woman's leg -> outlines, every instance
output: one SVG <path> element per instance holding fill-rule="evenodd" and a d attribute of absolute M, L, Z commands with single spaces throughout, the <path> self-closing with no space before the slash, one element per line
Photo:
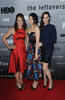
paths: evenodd
<path fill-rule="evenodd" d="M 19 72 L 18 72 L 15 74 L 16 84 L 18 87 L 19 88 L 21 88 L 21 85 L 19 81 Z"/>
<path fill-rule="evenodd" d="M 16 82 L 19 83 L 19 73 L 18 71 L 15 75 Z"/>
<path fill-rule="evenodd" d="M 44 86 L 47 86 L 47 76 L 45 71 L 43 71 L 44 77 Z"/>
<path fill-rule="evenodd" d="M 34 72 L 34 80 L 32 85 L 34 89 L 37 88 L 39 82 L 38 81 L 38 72 Z"/>
<path fill-rule="evenodd" d="M 43 69 L 47 76 L 49 80 L 49 88 L 52 88 L 52 83 L 53 83 L 50 70 L 48 69 L 48 65 L 50 64 L 46 63 L 43 62 Z"/>
<path fill-rule="evenodd" d="M 23 73 L 19 72 L 19 78 L 20 76 L 19 80 L 21 84 L 23 84 L 23 80 L 22 82 L 23 78 Z"/>

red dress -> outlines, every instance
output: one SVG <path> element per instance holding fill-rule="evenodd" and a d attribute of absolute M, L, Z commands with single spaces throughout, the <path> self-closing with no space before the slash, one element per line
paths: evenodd
<path fill-rule="evenodd" d="M 13 36 L 14 46 L 15 44 L 16 48 L 11 50 L 10 62 L 9 67 L 9 73 L 15 73 L 19 71 L 22 73 L 24 73 L 24 71 L 26 68 L 26 53 L 25 40 L 24 42 L 25 38 L 25 33 L 24 29 L 18 29 Z"/>

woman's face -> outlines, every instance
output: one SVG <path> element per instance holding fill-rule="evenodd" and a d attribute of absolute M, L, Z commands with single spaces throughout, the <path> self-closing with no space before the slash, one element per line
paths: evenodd
<path fill-rule="evenodd" d="M 23 23 L 23 19 L 20 17 L 18 17 L 17 20 L 18 27 L 22 27 Z"/>
<path fill-rule="evenodd" d="M 34 20 L 33 20 L 32 16 L 29 16 L 29 24 L 32 25 L 34 24 Z"/>
<path fill-rule="evenodd" d="M 48 14 L 44 14 L 43 19 L 44 26 L 45 24 L 46 26 L 49 22 L 50 18 L 48 15 Z"/>

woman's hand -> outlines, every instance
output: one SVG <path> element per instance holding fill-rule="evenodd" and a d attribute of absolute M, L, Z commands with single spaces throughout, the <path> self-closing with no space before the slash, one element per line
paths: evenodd
<path fill-rule="evenodd" d="M 8 48 L 10 49 L 15 49 L 16 47 L 17 46 L 13 45 Z"/>
<path fill-rule="evenodd" d="M 37 43 L 36 44 L 36 45 L 38 48 L 42 46 L 42 44 L 43 43 L 39 42 Z"/>

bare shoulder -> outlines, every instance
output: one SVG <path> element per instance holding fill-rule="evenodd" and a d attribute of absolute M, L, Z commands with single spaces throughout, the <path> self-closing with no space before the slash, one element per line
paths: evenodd
<path fill-rule="evenodd" d="M 14 28 L 10 28 L 9 31 L 14 31 Z"/>
<path fill-rule="evenodd" d="M 26 32 L 25 30 L 26 34 L 28 34 L 30 30 L 30 26 L 29 28 L 27 28 Z"/>
<path fill-rule="evenodd" d="M 40 30 L 39 26 L 36 26 L 35 29 L 35 31 L 40 31 Z"/>
<path fill-rule="evenodd" d="M 28 31 L 29 32 L 31 28 L 29 26 Z"/>
<path fill-rule="evenodd" d="M 10 28 L 10 32 L 12 33 L 13 36 L 15 33 L 15 28 L 13 27 L 14 28 Z"/>
<path fill-rule="evenodd" d="M 15 33 L 15 29 L 14 28 L 10 28 L 6 34 L 14 35 L 13 34 Z"/>
<path fill-rule="evenodd" d="M 35 33 L 38 34 L 39 33 L 40 35 L 40 30 L 39 26 L 36 26 L 35 29 Z"/>
<path fill-rule="evenodd" d="M 13 28 L 11 28 L 7 31 L 14 32 L 16 30 Z"/>

